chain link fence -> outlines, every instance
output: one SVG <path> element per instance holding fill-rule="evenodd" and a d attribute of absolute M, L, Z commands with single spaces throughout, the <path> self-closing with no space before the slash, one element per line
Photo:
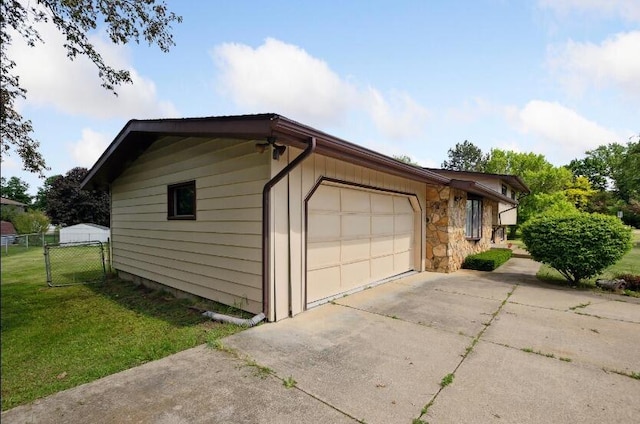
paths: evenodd
<path fill-rule="evenodd" d="M 59 243 L 60 238 L 59 231 L 48 233 L 39 233 L 15 235 L 2 235 L 1 247 L 7 254 L 9 249 L 28 249 L 31 247 L 41 247 L 47 244 L 52 244 Z"/>
<path fill-rule="evenodd" d="M 104 282 L 106 280 L 108 265 L 108 245 L 98 241 L 94 242 L 59 244 L 45 244 L 44 251 L 47 279 L 47 284 L 51 287 L 59 287 L 79 284 L 96 283 Z"/>

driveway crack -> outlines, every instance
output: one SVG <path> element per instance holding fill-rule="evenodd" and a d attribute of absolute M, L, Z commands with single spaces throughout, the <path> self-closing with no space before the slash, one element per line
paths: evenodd
<path fill-rule="evenodd" d="M 485 322 L 483 327 L 472 341 L 472 342 L 467 348 L 461 359 L 453 371 L 442 379 L 450 382 L 446 384 L 440 383 L 440 389 L 435 393 L 431 399 L 422 409 L 420 414 L 415 421 L 420 420 L 427 413 L 429 408 L 433 405 L 439 395 L 446 386 L 452 381 L 455 376 L 455 374 L 460 367 L 473 350 L 475 346 L 492 323 L 499 314 L 509 299 L 515 291 L 518 286 L 517 284 L 512 287 L 511 292 L 508 292 L 505 298 L 498 307 L 491 315 L 489 321 Z"/>

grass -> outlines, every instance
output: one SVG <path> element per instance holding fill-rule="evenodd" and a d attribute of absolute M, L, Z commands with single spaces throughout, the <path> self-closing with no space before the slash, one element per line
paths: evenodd
<path fill-rule="evenodd" d="M 215 344 L 217 339 L 243 330 L 235 325 L 215 323 L 205 319 L 198 312 L 187 308 L 195 302 L 176 298 L 164 292 L 152 291 L 114 278 L 102 284 L 80 285 L 58 288 L 47 288 L 42 248 L 10 248 L 8 255 L 2 250 L 1 321 L 1 390 L 3 411 L 47 395 L 82 384 L 177 352 L 204 343 Z M 199 307 L 221 311 L 220 305 L 201 303 Z"/>
<path fill-rule="evenodd" d="M 637 229 L 633 231 L 633 247 L 627 254 L 616 263 L 610 266 L 599 275 L 590 279 L 582 281 L 577 288 L 592 289 L 596 288 L 595 281 L 598 279 L 612 279 L 623 274 L 627 274 L 640 275 L 640 230 Z M 563 276 L 558 271 L 543 263 L 537 274 L 538 279 L 548 282 L 561 285 L 567 285 L 569 284 Z M 640 293 L 629 290 L 625 290 L 625 294 L 629 296 L 640 297 Z"/>
<path fill-rule="evenodd" d="M 440 386 L 443 388 L 449 385 L 453 382 L 454 377 L 454 373 L 450 373 L 445 376 L 442 379 L 440 383 Z"/>

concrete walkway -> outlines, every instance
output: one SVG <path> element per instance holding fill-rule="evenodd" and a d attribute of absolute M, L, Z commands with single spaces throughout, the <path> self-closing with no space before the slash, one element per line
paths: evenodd
<path fill-rule="evenodd" d="M 202 346 L 3 412 L 2 423 L 338 423 L 411 423 L 415 418 L 430 423 L 636 423 L 640 416 L 640 380 L 631 377 L 640 373 L 640 302 L 636 299 L 590 293 L 544 285 L 533 278 L 539 265 L 529 259 L 515 258 L 493 273 L 462 271 L 447 275 L 426 272 L 357 293 L 275 324 L 262 325 L 224 339 L 222 351 Z M 441 388 L 442 379 L 451 374 L 452 382 Z M 284 382 L 296 384 L 287 389 Z"/>

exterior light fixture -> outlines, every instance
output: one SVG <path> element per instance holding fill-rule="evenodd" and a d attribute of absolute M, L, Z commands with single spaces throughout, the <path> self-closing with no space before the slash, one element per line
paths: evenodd
<path fill-rule="evenodd" d="M 256 152 L 261 154 L 265 152 L 265 151 L 270 145 L 273 146 L 273 151 L 272 156 L 273 160 L 279 160 L 279 158 L 286 150 L 286 145 L 275 145 L 276 139 L 275 137 L 268 137 L 265 143 L 257 143 L 255 146 Z"/>

